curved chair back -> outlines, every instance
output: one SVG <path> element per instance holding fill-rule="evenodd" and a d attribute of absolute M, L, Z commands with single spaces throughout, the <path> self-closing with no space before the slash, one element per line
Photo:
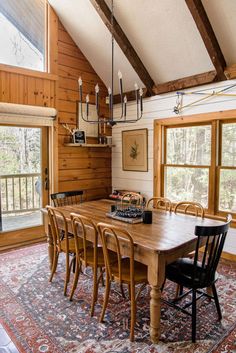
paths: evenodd
<path fill-rule="evenodd" d="M 62 249 L 61 248 L 61 242 L 62 238 L 65 240 L 66 247 L 66 251 L 70 250 L 69 249 L 68 236 L 68 225 L 65 217 L 62 212 L 61 212 L 55 207 L 50 206 L 46 206 L 46 207 L 48 214 L 51 230 L 53 241 L 54 246 L 57 246 L 59 253 Z M 63 231 L 63 236 L 62 236 L 62 232 L 60 231 Z"/>
<path fill-rule="evenodd" d="M 67 205 L 78 204 L 82 202 L 82 198 L 83 192 L 82 190 L 73 190 L 75 191 L 60 192 L 52 194 L 51 193 L 51 198 L 55 207 L 63 206 Z"/>
<path fill-rule="evenodd" d="M 92 241 L 94 245 L 93 250 L 94 248 L 94 263 L 95 269 L 97 266 L 97 257 L 98 235 L 98 230 L 94 222 L 89 218 L 85 216 L 74 213 L 71 213 L 71 218 L 72 226 L 75 242 L 76 255 L 79 257 L 80 252 L 81 254 L 81 249 L 83 249 L 83 258 L 86 268 L 88 264 L 87 261 L 87 251 L 88 247 L 87 236 L 88 232 L 91 232 L 93 239 Z"/>
<path fill-rule="evenodd" d="M 152 198 L 148 200 L 147 205 L 147 209 L 150 208 L 159 208 L 163 209 L 163 208 L 167 211 L 171 211 L 171 202 L 168 198 L 156 197 L 152 197 Z"/>
<path fill-rule="evenodd" d="M 187 201 L 181 201 L 176 204 L 174 208 L 174 212 L 177 213 L 178 211 L 182 211 L 186 214 L 193 214 L 196 216 L 200 215 L 203 219 L 204 217 L 204 209 L 202 205 L 200 203 Z"/>
<path fill-rule="evenodd" d="M 132 238 L 128 231 L 112 225 L 104 223 L 98 223 L 97 228 L 98 226 L 99 233 L 101 237 L 106 269 L 106 271 L 110 278 L 112 278 L 111 264 L 110 262 L 108 250 L 108 243 L 113 243 L 115 248 L 113 251 L 115 251 L 117 255 L 118 273 L 119 282 L 122 283 L 122 264 L 121 245 L 121 241 L 127 243 L 127 249 L 129 249 L 129 253 L 128 256 L 130 260 L 130 267 L 129 269 L 131 286 L 134 285 L 134 243 Z"/>
<path fill-rule="evenodd" d="M 121 206 L 127 206 L 127 202 L 129 205 L 133 203 L 134 204 L 137 206 L 141 206 L 143 202 L 143 196 L 138 193 L 130 192 L 128 192 L 124 194 L 121 199 Z"/>
<path fill-rule="evenodd" d="M 225 224 L 217 226 L 195 226 L 195 234 L 198 238 L 194 258 L 194 269 L 192 274 L 193 284 L 197 277 L 201 287 L 207 287 L 210 282 L 214 281 L 215 272 L 222 252 L 225 240 L 232 218 L 232 216 L 228 214 L 227 218 L 227 222 Z M 206 238 L 205 241 L 205 246 L 203 254 L 198 251 L 202 245 L 202 238 Z"/>

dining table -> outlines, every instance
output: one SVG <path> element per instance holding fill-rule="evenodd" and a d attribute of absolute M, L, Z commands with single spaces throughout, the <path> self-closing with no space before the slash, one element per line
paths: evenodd
<path fill-rule="evenodd" d="M 160 334 L 161 301 L 162 287 L 165 280 L 165 269 L 167 264 L 174 262 L 177 258 L 186 256 L 195 249 L 197 237 L 194 234 L 195 225 L 210 226 L 215 226 L 224 223 L 218 220 L 205 218 L 179 213 L 177 214 L 173 212 L 160 209 L 153 209 L 152 224 L 136 223 L 133 224 L 114 219 L 108 217 L 111 207 L 115 202 L 111 200 L 104 199 L 80 203 L 75 205 L 68 205 L 56 208 L 63 213 L 68 223 L 68 230 L 71 231 L 70 213 L 77 213 L 91 218 L 96 224 L 100 222 L 111 224 L 126 230 L 129 232 L 134 242 L 134 259 L 147 266 L 148 270 L 148 282 L 151 288 L 150 293 L 150 338 L 153 343 L 159 343 Z M 47 238 L 49 259 L 51 266 L 53 259 L 53 242 L 47 210 L 42 210 L 45 233 Z M 121 252 L 123 256 L 129 256 L 129 249 L 127 244 L 124 240 L 121 247 Z M 115 244 L 111 241 L 107 243 L 110 250 L 114 250 Z M 93 237 L 88 235 L 87 239 L 93 242 Z"/>

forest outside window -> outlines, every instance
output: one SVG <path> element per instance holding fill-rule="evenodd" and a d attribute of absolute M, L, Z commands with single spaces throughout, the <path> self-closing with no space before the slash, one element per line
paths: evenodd
<path fill-rule="evenodd" d="M 204 123 L 172 126 L 164 126 L 163 160 L 161 171 L 162 177 L 162 195 L 172 200 L 173 203 L 184 200 L 193 201 L 201 203 L 208 213 L 222 215 L 228 212 L 236 213 L 236 121 L 212 121 Z"/>
<path fill-rule="evenodd" d="M 0 34 L 1 48 L 5 48 L 0 53 L 0 63 L 41 71 L 45 71 L 45 49 L 46 27 L 46 0 L 0 0 Z"/>

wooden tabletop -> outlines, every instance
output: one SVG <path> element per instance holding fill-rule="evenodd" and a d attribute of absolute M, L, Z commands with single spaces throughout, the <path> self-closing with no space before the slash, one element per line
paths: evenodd
<path fill-rule="evenodd" d="M 131 224 L 112 219 L 106 216 L 106 213 L 110 212 L 110 208 L 114 201 L 108 200 L 97 200 L 74 205 L 66 206 L 62 207 L 58 207 L 58 210 L 62 211 L 66 218 L 70 220 L 70 213 L 75 212 L 89 217 L 93 219 L 95 223 L 103 222 L 118 226 L 129 231 L 135 243 L 144 248 L 152 251 L 163 252 L 172 252 L 179 248 L 184 243 L 192 243 L 196 241 L 196 237 L 194 235 L 194 230 L 196 225 L 212 226 L 222 224 L 222 222 L 220 221 L 209 219 L 202 219 L 199 217 L 181 214 L 174 214 L 176 213 L 160 210 L 153 210 L 153 224 L 147 224 L 140 223 L 136 224 Z"/>

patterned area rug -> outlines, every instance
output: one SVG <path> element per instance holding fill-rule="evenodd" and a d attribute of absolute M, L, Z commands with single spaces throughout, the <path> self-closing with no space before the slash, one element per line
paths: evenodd
<path fill-rule="evenodd" d="M 104 287 L 100 287 L 98 304 L 96 305 L 95 316 L 91 318 L 89 312 L 90 308 L 92 279 L 88 271 L 80 277 L 79 284 L 72 303 L 63 294 L 63 287 L 64 265 L 62 255 L 57 272 L 52 283 L 48 282 L 49 274 L 48 265 L 47 246 L 44 244 L 0 254 L 0 322 L 5 328 L 20 352 L 28 352 L 73 353 L 77 352 L 86 353 L 165 353 L 169 352 L 188 353 L 192 352 L 203 353 L 236 352 L 236 264 L 228 261 L 222 261 L 218 270 L 220 275 L 217 285 L 223 316 L 223 320 L 219 323 L 213 301 L 206 300 L 198 303 L 197 344 L 191 344 L 191 318 L 163 304 L 161 315 L 161 342 L 157 345 L 150 344 L 149 335 L 149 287 L 144 290 L 138 302 L 137 321 L 135 332 L 135 343 L 129 343 L 129 301 L 123 299 L 120 295 L 119 288 L 113 286 L 104 324 L 97 323 L 101 309 Z M 167 297 L 173 296 L 176 287 L 167 282 L 163 295 Z"/>

